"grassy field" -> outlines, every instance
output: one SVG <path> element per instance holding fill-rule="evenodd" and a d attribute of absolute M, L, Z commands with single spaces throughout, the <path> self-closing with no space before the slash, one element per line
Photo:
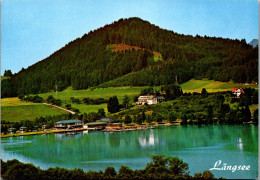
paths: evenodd
<path fill-rule="evenodd" d="M 89 89 L 85 90 L 72 90 L 72 88 L 70 87 L 65 90 L 61 92 L 53 92 L 41 94 L 38 95 L 42 97 L 45 99 L 50 95 L 52 95 L 56 98 L 58 98 L 62 100 L 66 103 L 71 103 L 70 98 L 71 97 L 73 97 L 81 99 L 85 98 L 87 98 L 85 97 L 94 99 L 101 98 L 107 99 L 115 95 L 117 96 L 120 103 L 122 102 L 125 95 L 129 96 L 132 102 L 133 102 L 133 97 L 140 94 L 140 91 L 145 88 L 148 88 L 148 86 L 146 87 L 130 87 L 128 86 L 124 87 L 116 87 L 102 88 L 98 88 L 93 90 Z M 154 88 L 158 89 L 161 87 L 156 87 Z"/>
<path fill-rule="evenodd" d="M 53 92 L 38 94 L 45 99 L 50 95 L 52 95 L 56 98 L 63 100 L 63 108 L 67 104 L 71 104 L 73 108 L 79 109 L 81 113 L 97 112 L 97 109 L 104 108 L 107 113 L 107 104 L 93 105 L 77 104 L 71 103 L 70 97 L 78 98 L 81 100 L 86 97 L 93 99 L 102 98 L 107 99 L 115 95 L 118 97 L 121 104 L 125 95 L 129 96 L 131 100 L 131 103 L 133 103 L 133 97 L 139 95 L 141 90 L 148 87 L 131 87 L 119 87 L 101 88 L 82 90 L 74 90 L 70 87 L 61 92 Z M 2 114 L 1 116 L 2 120 L 18 121 L 22 119 L 27 119 L 31 120 L 36 118 L 36 117 L 48 115 L 55 115 L 62 114 L 67 112 L 59 109 L 37 103 L 25 102 L 20 101 L 18 98 L 5 98 L 1 100 L 1 106 Z M 249 87 L 258 89 L 258 85 L 250 85 L 238 84 L 231 82 L 221 82 L 210 80 L 195 80 L 193 79 L 189 81 L 180 85 L 184 92 L 201 92 L 202 88 L 206 88 L 207 92 L 211 92 L 226 91 L 231 90 L 235 87 Z M 251 111 L 259 107 L 254 105 L 255 106 L 250 107 Z M 153 88 L 158 90 L 161 88 L 158 86 Z"/>
<path fill-rule="evenodd" d="M 227 91 L 229 91 L 236 87 L 240 87 L 244 88 L 249 87 L 253 88 L 258 89 L 258 85 L 254 84 L 255 85 L 247 85 L 239 83 L 227 82 L 223 82 L 211 80 L 202 79 L 204 80 L 197 80 L 193 79 L 189 81 L 180 85 L 182 88 L 184 93 L 185 92 L 201 92 L 203 88 L 207 88 L 205 89 L 209 92 Z"/>
<path fill-rule="evenodd" d="M 36 104 L 34 105 L 28 105 L 10 106 L 2 106 L 1 109 L 1 121 L 5 120 L 6 121 L 11 121 L 18 122 L 21 120 L 34 120 L 36 117 L 50 115 L 55 115 L 64 114 L 68 113 L 68 112 L 49 106 L 48 106 L 41 104 Z"/>
<path fill-rule="evenodd" d="M 56 98 L 63 100 L 63 108 L 67 102 L 67 104 L 71 104 L 73 108 L 79 109 L 81 113 L 97 112 L 99 108 L 104 108 L 107 113 L 107 104 L 94 105 L 76 104 L 71 102 L 70 97 L 78 98 L 81 100 L 86 97 L 94 99 L 103 98 L 107 99 L 115 95 L 118 97 L 120 103 L 121 103 L 125 95 L 129 96 L 133 103 L 133 97 L 140 94 L 141 89 L 148 87 L 125 87 L 107 88 L 103 89 L 103 88 L 91 90 L 90 89 L 86 90 L 74 90 L 70 87 L 65 90 L 61 92 L 53 92 L 41 94 L 38 95 L 46 99 L 49 95 L 53 95 Z M 1 100 L 1 119 L 9 121 L 18 121 L 27 119 L 32 120 L 40 116 L 53 115 L 57 115 L 67 113 L 67 112 L 59 109 L 44 105 L 40 103 L 23 102 L 16 98 L 5 98 Z"/>
<path fill-rule="evenodd" d="M 61 92 L 53 92 L 41 94 L 38 95 L 46 99 L 49 95 L 53 95 L 55 99 L 56 98 L 61 99 L 63 102 L 63 107 L 67 104 L 71 104 L 73 108 L 75 108 L 79 109 L 81 113 L 86 113 L 93 112 L 93 111 L 97 112 L 98 109 L 103 108 L 104 108 L 107 113 L 107 104 L 94 105 L 76 104 L 71 102 L 70 97 L 78 98 L 81 100 L 84 98 L 89 98 L 94 99 L 101 98 L 108 99 L 113 96 L 115 95 L 118 97 L 119 103 L 122 103 L 124 96 L 126 95 L 130 97 L 130 103 L 133 103 L 133 99 L 135 95 L 136 96 L 140 94 L 141 89 L 148 88 L 146 87 L 131 87 L 127 86 L 129 87 L 120 87 L 102 88 L 98 88 L 93 90 L 89 89 L 85 90 L 74 90 L 70 87 L 65 90 Z M 159 89 L 159 86 L 154 88 Z"/>
<path fill-rule="evenodd" d="M 28 102 L 23 102 L 21 101 L 16 97 L 12 98 L 5 98 L 1 99 L 1 107 L 8 106 L 16 106 L 31 105 L 36 105 L 36 103 Z"/>

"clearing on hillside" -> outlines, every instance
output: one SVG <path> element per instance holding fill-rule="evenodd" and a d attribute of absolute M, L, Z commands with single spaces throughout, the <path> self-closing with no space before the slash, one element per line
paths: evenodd
<path fill-rule="evenodd" d="M 248 87 L 258 89 L 258 85 L 256 84 L 248 84 L 248 85 L 240 83 L 228 82 L 223 82 L 211 80 L 204 79 L 200 80 L 197 80 L 193 79 L 189 81 L 180 85 L 184 93 L 185 92 L 198 92 L 200 93 L 204 87 L 208 92 L 231 91 L 233 88 L 238 87 L 246 88 Z"/>
<path fill-rule="evenodd" d="M 108 46 L 113 50 L 111 51 L 119 52 L 123 52 L 121 51 L 136 49 L 134 50 L 143 49 L 145 48 L 141 48 L 136 46 L 132 46 L 124 44 L 112 44 Z M 162 57 L 161 53 L 154 51 L 153 52 L 154 56 L 154 60 L 155 62 L 159 60 L 162 60 Z"/>

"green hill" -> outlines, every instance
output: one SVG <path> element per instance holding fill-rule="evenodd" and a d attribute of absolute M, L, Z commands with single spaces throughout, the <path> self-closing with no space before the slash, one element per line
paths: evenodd
<path fill-rule="evenodd" d="M 205 37 L 179 34 L 175 32 L 163 29 L 139 18 L 130 18 L 128 19 L 122 19 L 93 31 L 78 38 L 68 44 L 48 57 L 27 68 L 13 75 L 10 79 L 6 79 L 2 81 L 2 97 L 16 96 L 19 94 L 31 94 L 48 92 L 57 87 L 60 91 L 71 85 L 76 90 L 97 86 L 103 83 L 118 79 L 116 86 L 128 85 L 133 86 L 157 86 L 175 83 L 175 76 L 178 76 L 178 82 L 183 83 L 188 81 L 193 78 L 206 78 L 221 81 L 228 81 L 232 80 L 240 83 L 258 81 L 258 50 L 249 45 L 243 40 L 243 41 L 203 36 Z M 116 51 L 112 49 L 119 45 L 126 47 L 135 47 L 133 48 L 123 48 L 123 51 Z M 130 79 L 124 78 L 126 74 Z"/>

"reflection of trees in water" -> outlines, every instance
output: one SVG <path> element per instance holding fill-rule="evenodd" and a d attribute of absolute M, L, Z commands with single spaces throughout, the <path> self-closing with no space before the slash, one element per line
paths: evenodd
<path fill-rule="evenodd" d="M 257 152 L 258 148 L 258 126 L 237 125 L 208 125 L 199 127 L 188 125 L 186 126 L 182 126 L 162 127 L 150 130 L 118 132 L 112 133 L 94 132 L 90 132 L 87 134 L 80 134 L 73 136 L 68 136 L 60 134 L 39 135 L 35 136 L 13 137 L 13 145 L 4 144 L 11 140 L 11 138 L 3 139 L 2 144 L 5 150 L 14 149 L 15 153 L 29 157 L 34 160 L 43 161 L 47 163 L 62 163 L 77 164 L 82 161 L 95 161 L 107 159 L 111 159 L 149 157 L 153 154 L 166 154 L 174 151 L 183 150 L 191 148 L 215 146 L 219 144 L 224 144 L 225 148 L 232 151 L 244 151 Z"/>
<path fill-rule="evenodd" d="M 109 139 L 108 137 L 110 145 L 113 147 L 119 147 L 120 143 L 120 133 L 116 133 L 118 132 L 114 133 L 109 133 Z"/>
<path fill-rule="evenodd" d="M 252 138 L 252 135 L 256 137 L 256 133 L 252 133 L 250 129 L 243 125 L 205 125 L 201 126 L 189 125 L 187 126 L 166 127 L 158 129 L 155 129 L 155 131 L 158 135 L 160 141 L 159 145 L 161 149 L 169 151 L 176 150 L 181 150 L 189 148 L 203 147 L 214 146 L 220 143 L 225 143 L 234 144 L 228 148 L 235 149 L 241 149 L 236 145 L 240 137 L 243 144 L 250 142 L 248 147 L 243 146 L 245 150 L 254 150 L 257 146 L 257 138 Z"/>

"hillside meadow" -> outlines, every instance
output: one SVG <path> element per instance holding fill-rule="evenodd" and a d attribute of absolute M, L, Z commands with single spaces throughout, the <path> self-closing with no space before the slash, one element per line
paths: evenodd
<path fill-rule="evenodd" d="M 44 105 L 40 103 L 23 102 L 21 101 L 17 98 L 4 98 L 6 99 L 1 99 L 1 121 L 13 121 L 17 122 L 21 120 L 33 120 L 37 117 L 42 116 L 58 115 L 62 114 L 66 114 L 68 113 L 64 111 L 54 107 Z"/>
<path fill-rule="evenodd" d="M 53 92 L 37 94 L 45 100 L 46 100 L 48 96 L 52 95 L 56 98 L 61 99 L 63 103 L 61 107 L 65 107 L 65 104 L 71 104 L 73 108 L 79 109 L 81 114 L 82 113 L 97 112 L 97 109 L 104 108 L 107 114 L 107 104 L 92 105 L 80 104 L 76 104 L 71 102 L 70 97 L 78 98 L 81 100 L 84 98 L 89 98 L 93 99 L 102 98 L 107 99 L 115 95 L 118 97 L 119 103 L 123 103 L 122 102 L 125 95 L 129 96 L 131 100 L 130 103 L 134 103 L 133 98 L 138 95 L 139 95 L 141 90 L 149 86 L 135 87 L 131 87 L 127 86 L 125 87 L 120 87 L 98 88 L 93 88 L 85 90 L 74 90 L 70 87 L 60 92 Z M 17 98 L 2 98 L 1 101 L 1 119 L 9 121 L 18 121 L 27 119 L 29 120 L 33 120 L 37 117 L 41 116 L 65 114 L 67 112 L 56 108 L 44 105 L 40 103 L 24 102 L 21 101 Z M 201 79 L 203 80 L 197 80 L 193 79 L 185 83 L 180 84 L 184 93 L 187 92 L 200 92 L 204 87 L 209 92 L 227 91 L 231 91 L 235 87 L 249 87 L 253 88 L 258 89 L 258 85 L 250 85 L 240 84 L 231 82 L 222 82 L 211 80 Z M 157 86 L 153 89 L 160 90 L 160 86 Z M 255 109 L 259 106 L 255 107 L 250 107 L 251 110 Z"/>
<path fill-rule="evenodd" d="M 231 81 L 227 82 L 223 82 L 211 80 L 204 79 L 200 80 L 198 80 L 193 79 L 189 81 L 180 85 L 184 93 L 185 92 L 196 92 L 200 93 L 204 87 L 208 92 L 215 92 L 226 91 L 230 91 L 234 88 L 236 87 L 249 88 L 249 87 L 252 88 L 258 89 L 258 85 L 254 83 L 255 84 L 249 84 L 235 83 Z"/>

